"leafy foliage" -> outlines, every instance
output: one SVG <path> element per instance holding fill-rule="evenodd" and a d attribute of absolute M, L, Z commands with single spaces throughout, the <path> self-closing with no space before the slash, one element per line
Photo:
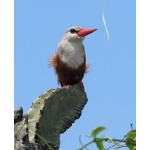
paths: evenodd
<path fill-rule="evenodd" d="M 107 129 L 105 128 L 107 127 L 100 126 L 98 127 L 93 130 L 92 129 L 91 135 L 92 141 L 91 141 L 84 145 L 80 148 L 77 150 L 82 150 L 89 146 L 89 145 L 95 143 L 98 149 L 99 150 L 107 150 L 111 148 L 114 150 L 116 150 L 120 149 L 124 147 L 126 147 L 130 150 L 136 150 L 136 130 L 133 130 L 133 129 L 128 132 L 123 139 L 119 139 L 108 137 L 98 137 L 98 134 Z"/>
<path fill-rule="evenodd" d="M 92 137 L 96 138 L 97 135 L 101 132 L 107 128 L 104 127 L 98 127 L 94 129 L 91 134 L 92 136 Z"/>
<path fill-rule="evenodd" d="M 135 142 L 136 138 L 136 130 L 132 130 L 127 133 L 125 141 L 126 141 L 126 144 L 130 150 L 135 150 L 136 140 Z"/>

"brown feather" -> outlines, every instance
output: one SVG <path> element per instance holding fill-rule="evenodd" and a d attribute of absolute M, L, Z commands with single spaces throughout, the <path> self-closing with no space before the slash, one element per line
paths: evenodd
<path fill-rule="evenodd" d="M 79 83 L 83 79 L 84 75 L 85 74 L 87 69 L 89 66 L 90 65 L 86 64 L 86 58 L 84 55 L 84 61 L 79 67 L 75 69 L 67 66 L 66 64 L 62 62 L 60 58 L 58 53 L 56 53 L 50 58 L 50 63 L 49 65 L 50 67 L 54 67 L 58 80 L 58 81 L 61 85 L 62 86 L 67 85 L 71 85 Z"/>

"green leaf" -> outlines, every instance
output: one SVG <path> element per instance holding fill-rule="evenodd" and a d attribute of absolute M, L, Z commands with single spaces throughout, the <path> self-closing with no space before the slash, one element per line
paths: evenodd
<path fill-rule="evenodd" d="M 132 130 L 127 133 L 127 138 L 133 138 L 133 140 L 136 136 L 136 130 Z"/>
<path fill-rule="evenodd" d="M 135 141 L 136 137 L 136 130 L 132 130 L 128 132 L 126 136 L 126 144 L 130 150 L 135 150 L 136 144 L 136 139 Z"/>
<path fill-rule="evenodd" d="M 127 145 L 129 149 L 130 150 L 135 150 L 136 149 L 135 146 L 131 145 Z"/>
<path fill-rule="evenodd" d="M 107 128 L 104 127 L 98 127 L 96 128 L 92 131 L 91 136 L 95 138 L 97 135 L 98 134 Z"/>
<path fill-rule="evenodd" d="M 135 150 L 136 144 L 136 142 L 131 138 L 127 138 L 126 140 L 126 144 L 130 150 Z"/>
<path fill-rule="evenodd" d="M 95 141 L 96 145 L 99 150 L 105 150 L 104 146 L 103 145 L 103 140 L 99 138 L 100 139 L 96 139 Z"/>

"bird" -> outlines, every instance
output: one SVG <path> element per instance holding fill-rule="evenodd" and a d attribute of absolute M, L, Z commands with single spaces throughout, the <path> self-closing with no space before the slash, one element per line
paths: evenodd
<path fill-rule="evenodd" d="M 84 88 L 84 86 L 82 80 L 89 66 L 87 62 L 86 61 L 86 54 L 84 46 L 82 42 L 88 34 L 90 34 L 97 30 L 98 29 L 92 28 L 85 28 L 78 26 L 74 26 L 67 29 L 58 45 L 58 50 L 50 57 L 49 62 L 49 66 L 54 68 L 58 81 L 58 82 L 61 86 L 62 87 L 71 87 L 75 84 L 79 84 L 81 88 L 85 89 Z"/>

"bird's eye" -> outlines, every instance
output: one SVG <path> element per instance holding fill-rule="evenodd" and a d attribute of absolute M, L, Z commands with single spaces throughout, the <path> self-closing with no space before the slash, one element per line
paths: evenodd
<path fill-rule="evenodd" d="M 71 33 L 76 33 L 77 31 L 73 28 L 71 29 L 70 30 Z"/>

